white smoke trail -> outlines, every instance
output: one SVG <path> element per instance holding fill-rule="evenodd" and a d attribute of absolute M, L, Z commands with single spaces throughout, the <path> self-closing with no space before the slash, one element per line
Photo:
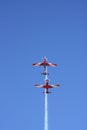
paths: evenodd
<path fill-rule="evenodd" d="M 45 122 L 44 126 L 45 124 L 44 129 L 44 130 L 48 130 L 48 94 L 46 92 L 46 88 L 45 90 L 45 119 L 44 124 Z M 45 81 L 48 80 L 48 75 L 45 75 Z M 47 72 L 47 66 L 46 68 L 46 74 Z"/>
<path fill-rule="evenodd" d="M 45 125 L 44 123 L 45 127 L 44 130 L 48 130 L 48 95 L 49 94 L 45 93 Z"/>

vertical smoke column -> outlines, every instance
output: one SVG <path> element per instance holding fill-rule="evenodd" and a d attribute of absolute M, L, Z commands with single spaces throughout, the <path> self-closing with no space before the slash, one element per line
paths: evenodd
<path fill-rule="evenodd" d="M 45 130 L 48 130 L 48 96 L 46 92 L 45 95 Z"/>
<path fill-rule="evenodd" d="M 46 93 L 46 89 L 45 92 L 45 125 L 44 123 L 45 127 L 44 130 L 48 130 L 48 94 Z M 45 81 L 49 78 L 47 77 L 49 76 L 45 75 Z M 46 74 L 47 72 L 47 66 L 46 68 Z"/>

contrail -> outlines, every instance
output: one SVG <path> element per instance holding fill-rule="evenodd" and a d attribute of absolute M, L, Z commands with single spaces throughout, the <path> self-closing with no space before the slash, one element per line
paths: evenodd
<path fill-rule="evenodd" d="M 46 92 L 45 94 L 45 125 L 44 123 L 45 127 L 44 130 L 48 130 L 48 96 Z"/>

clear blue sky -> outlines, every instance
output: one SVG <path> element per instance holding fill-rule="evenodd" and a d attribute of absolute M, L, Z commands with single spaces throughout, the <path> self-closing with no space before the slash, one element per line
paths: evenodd
<path fill-rule="evenodd" d="M 39 67 L 32 67 L 32 63 L 36 62 L 41 61 L 43 56 L 46 56 L 50 62 L 59 64 L 58 68 L 53 68 L 49 67 L 48 70 L 50 74 L 49 76 L 50 80 L 50 84 L 58 83 L 61 84 L 61 87 L 53 89 L 51 89 L 52 94 L 49 95 L 49 130 L 87 130 L 87 4 L 86 0 L 60 0 L 43 0 L 14 0 L 16 1 L 8 0 L 1 0 L 0 3 L 0 130 L 44 130 L 44 100 L 43 89 L 38 89 L 33 86 L 37 83 L 44 84 L 44 77 L 41 77 L 40 73 L 44 70 Z"/>

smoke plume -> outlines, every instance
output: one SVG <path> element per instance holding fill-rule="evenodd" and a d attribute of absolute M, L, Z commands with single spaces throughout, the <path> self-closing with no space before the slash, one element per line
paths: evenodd
<path fill-rule="evenodd" d="M 48 130 L 48 96 L 46 92 L 45 94 L 45 126 L 44 130 Z"/>

